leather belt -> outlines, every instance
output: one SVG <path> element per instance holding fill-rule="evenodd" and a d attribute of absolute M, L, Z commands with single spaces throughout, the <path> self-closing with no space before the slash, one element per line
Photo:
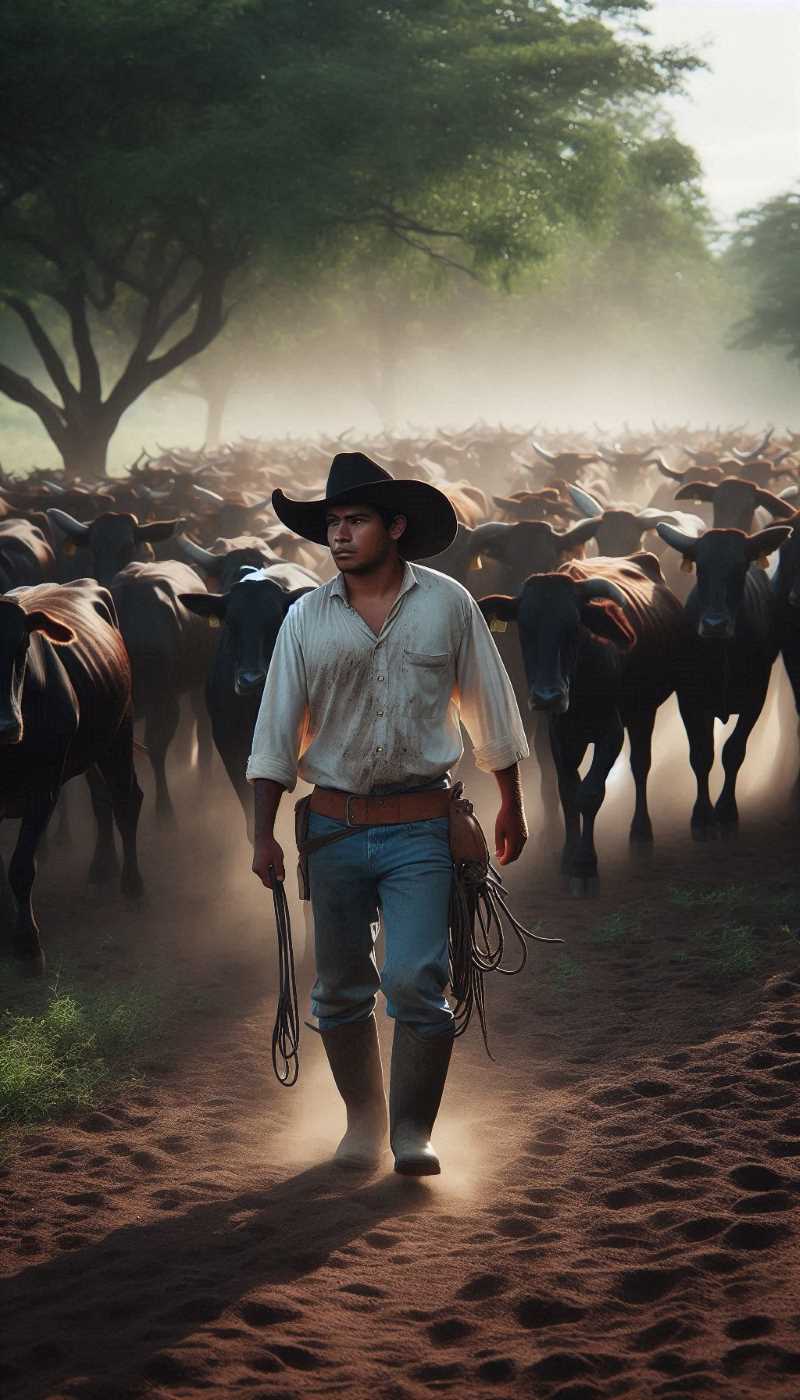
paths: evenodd
<path fill-rule="evenodd" d="M 453 794 L 452 789 L 436 789 L 428 792 L 400 793 L 381 795 L 358 795 L 336 790 L 315 787 L 311 795 L 309 805 L 311 811 L 334 820 L 343 821 L 348 827 L 406 823 L 448 816 Z"/>

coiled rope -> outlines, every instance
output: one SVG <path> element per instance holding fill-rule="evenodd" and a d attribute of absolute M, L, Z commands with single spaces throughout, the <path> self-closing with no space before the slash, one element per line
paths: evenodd
<path fill-rule="evenodd" d="M 544 937 L 522 925 L 507 906 L 507 894 L 499 875 L 492 865 L 469 861 L 454 865 L 449 908 L 450 943 L 450 982 L 454 1001 L 455 1037 L 462 1035 L 468 1027 L 473 1011 L 477 1013 L 487 1054 L 494 1061 L 488 1042 L 485 999 L 484 977 L 487 972 L 496 971 L 507 976 L 517 975 L 525 967 L 528 955 L 528 940 L 546 943 L 563 943 L 564 939 Z M 503 918 L 517 940 L 521 956 L 517 967 L 503 966 L 507 935 L 503 928 Z"/>
<path fill-rule="evenodd" d="M 277 1007 L 272 1039 L 272 1061 L 275 1074 L 281 1084 L 289 1088 L 296 1083 L 299 1072 L 299 1043 L 300 1027 L 290 917 L 283 883 L 276 878 L 274 867 L 269 868 L 272 888 L 277 935 L 279 974 Z"/>

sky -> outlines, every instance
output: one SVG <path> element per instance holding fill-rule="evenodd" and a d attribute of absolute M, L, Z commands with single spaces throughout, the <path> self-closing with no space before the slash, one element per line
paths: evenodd
<path fill-rule="evenodd" d="M 704 166 L 706 191 L 713 212 L 724 228 L 732 225 L 736 214 L 792 187 L 800 178 L 800 0 L 657 0 L 646 22 L 660 45 L 683 43 L 700 52 L 711 68 L 689 77 L 686 96 L 669 98 L 667 104 L 680 137 L 695 148 Z"/>

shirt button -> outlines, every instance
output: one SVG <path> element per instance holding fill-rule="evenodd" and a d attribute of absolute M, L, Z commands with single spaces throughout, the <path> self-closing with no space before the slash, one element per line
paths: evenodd
<path fill-rule="evenodd" d="M 383 674 L 378 674 L 376 678 L 379 682 L 383 682 L 385 678 Z"/>
<path fill-rule="evenodd" d="M 375 752 L 382 753 L 384 750 L 382 746 L 378 746 Z"/>
<path fill-rule="evenodd" d="M 380 718 L 384 716 L 384 712 L 381 708 L 381 710 L 377 710 L 377 714 Z"/>

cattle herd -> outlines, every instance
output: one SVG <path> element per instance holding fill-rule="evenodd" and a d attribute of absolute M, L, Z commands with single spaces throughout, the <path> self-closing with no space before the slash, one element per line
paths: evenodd
<path fill-rule="evenodd" d="M 538 763 L 545 820 L 564 814 L 563 872 L 575 893 L 587 892 L 598 875 L 593 832 L 609 773 L 628 735 L 635 794 L 630 841 L 652 842 L 646 789 L 656 711 L 671 694 L 676 694 L 697 787 L 690 828 L 697 840 L 737 825 L 736 782 L 751 731 L 763 707 L 773 663 L 781 653 L 800 713 L 800 434 L 767 432 L 755 443 L 744 427 L 700 432 L 655 426 L 649 441 L 630 431 L 613 447 L 584 436 L 515 431 L 478 423 L 463 431 L 301 441 L 244 440 L 212 451 L 165 450 L 98 484 L 0 472 L 0 815 L 22 821 L 7 876 L 14 909 L 13 954 L 27 970 L 42 972 L 45 960 L 31 900 L 39 844 L 67 780 L 85 774 L 98 830 L 89 878 L 100 882 L 116 870 L 115 823 L 123 846 L 122 890 L 132 898 L 142 891 L 135 840 L 142 801 L 134 760 L 138 746 L 153 766 L 156 821 L 173 821 L 168 758 L 184 702 L 193 708 L 199 766 L 207 766 L 216 748 L 250 825 L 249 795 L 244 772 L 258 706 L 278 630 L 294 600 L 334 572 L 327 551 L 293 536 L 275 517 L 269 501 L 275 486 L 306 499 L 321 497 L 332 454 L 358 446 L 398 476 L 425 479 L 447 492 L 459 519 L 458 535 L 447 551 L 426 563 L 458 580 L 478 599 L 514 683 Z M 723 748 L 724 783 L 715 803 L 708 789 L 714 757 L 714 720 L 739 717 Z M 593 759 L 582 777 L 581 764 L 590 745 Z M 144 726 L 137 746 L 133 722 Z"/>

